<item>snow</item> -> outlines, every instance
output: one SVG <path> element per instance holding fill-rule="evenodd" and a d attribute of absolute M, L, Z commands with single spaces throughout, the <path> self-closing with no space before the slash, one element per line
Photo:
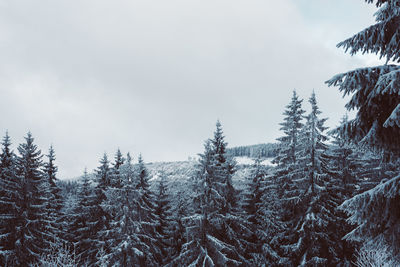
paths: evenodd
<path fill-rule="evenodd" d="M 256 159 L 254 158 L 246 157 L 242 156 L 244 157 L 234 157 L 234 158 L 238 165 L 252 165 L 254 164 Z M 261 165 L 268 166 L 274 166 L 274 164 L 272 162 L 273 158 L 267 158 L 262 161 L 261 160 Z"/>

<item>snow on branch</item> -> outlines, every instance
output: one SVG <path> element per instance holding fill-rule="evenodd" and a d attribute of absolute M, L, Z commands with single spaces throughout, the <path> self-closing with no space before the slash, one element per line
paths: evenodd
<path fill-rule="evenodd" d="M 393 111 L 389 117 L 385 122 L 383 126 L 386 127 L 392 127 L 396 126 L 400 128 L 400 102 L 395 109 Z"/>
<path fill-rule="evenodd" d="M 398 224 L 396 224 L 400 217 L 400 205 L 399 201 L 400 195 L 400 175 L 379 185 L 374 188 L 345 201 L 339 208 L 350 215 L 348 219 L 350 223 L 359 225 L 354 230 L 345 236 L 345 239 L 356 240 L 362 241 L 371 236 L 374 239 L 386 237 L 386 242 L 398 242 L 400 237 L 399 233 Z"/>

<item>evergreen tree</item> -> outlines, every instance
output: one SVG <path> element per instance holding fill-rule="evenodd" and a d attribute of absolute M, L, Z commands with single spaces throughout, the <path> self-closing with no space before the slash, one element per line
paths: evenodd
<path fill-rule="evenodd" d="M 327 148 L 324 142 L 328 139 L 323 132 L 327 129 L 324 126 L 326 119 L 319 119 L 318 116 L 321 112 L 318 110 L 314 92 L 309 100 L 311 107 L 311 113 L 306 117 L 307 121 L 299 134 L 301 146 L 296 157 L 296 162 L 289 170 L 289 180 L 285 176 L 285 172 L 283 172 L 284 177 L 289 181 L 287 188 L 283 193 L 283 203 L 284 213 L 283 218 L 287 228 L 280 241 L 280 253 L 286 258 L 282 258 L 280 263 L 288 265 L 289 258 L 292 265 L 317 266 L 325 266 L 334 263 L 335 253 L 329 250 L 333 240 L 330 239 L 328 226 L 330 221 L 334 219 L 327 210 L 328 195 L 327 190 L 328 177 L 323 171 L 323 165 L 326 164 L 322 156 Z"/>
<path fill-rule="evenodd" d="M 276 211 L 274 206 L 275 202 L 274 194 L 276 191 L 272 183 L 267 182 L 267 174 L 264 166 L 261 165 L 261 159 L 259 156 L 256 160 L 252 169 L 252 174 L 248 177 L 247 188 L 244 195 L 243 205 L 243 209 L 245 213 L 245 221 L 247 222 L 249 230 L 245 236 L 246 248 L 246 257 L 251 260 L 251 264 L 255 266 L 262 264 L 273 264 L 278 260 L 278 256 L 274 250 L 270 246 L 272 236 L 276 234 L 277 227 L 275 221 Z"/>
<path fill-rule="evenodd" d="M 109 164 L 110 164 L 106 152 L 100 161 L 100 166 L 96 170 L 96 176 L 97 184 L 95 190 L 95 196 L 93 206 L 94 211 L 92 221 L 90 222 L 93 232 L 97 234 L 97 243 L 89 249 L 92 250 L 92 255 L 101 251 L 108 253 L 108 248 L 106 245 L 106 237 L 104 231 L 110 230 L 110 222 L 111 218 L 110 214 L 104 209 L 104 205 L 107 199 L 107 191 L 110 187 L 112 182 L 112 178 L 111 171 Z"/>
<path fill-rule="evenodd" d="M 174 196 L 178 198 L 176 206 L 172 213 L 173 218 L 172 225 L 172 230 L 171 249 L 170 258 L 173 259 L 179 256 L 181 252 L 183 244 L 187 243 L 186 242 L 186 230 L 184 222 L 184 218 L 189 214 L 188 210 L 189 204 L 187 200 L 183 198 L 184 192 L 180 191 Z"/>
<path fill-rule="evenodd" d="M 58 170 L 54 163 L 55 159 L 55 152 L 52 146 L 50 146 L 49 153 L 47 156 L 48 160 L 44 165 L 43 170 L 44 175 L 47 181 L 46 181 L 49 188 L 49 192 L 47 198 L 47 217 L 50 222 L 48 232 L 51 236 L 50 242 L 63 242 L 64 236 L 62 232 L 62 216 L 61 211 L 63 204 L 63 200 L 61 194 L 61 189 L 58 187 L 57 182 L 56 174 Z"/>
<path fill-rule="evenodd" d="M 336 208 L 346 200 L 352 197 L 357 192 L 359 185 L 358 184 L 360 169 L 363 173 L 363 163 L 358 154 L 344 133 L 340 127 L 328 133 L 333 137 L 332 144 L 329 148 L 322 156 L 326 162 L 322 167 L 324 172 L 329 176 L 329 180 L 327 184 L 327 200 L 326 207 L 334 219 L 329 221 L 328 227 L 330 239 L 334 241 L 331 248 L 336 254 L 334 260 L 338 266 L 340 264 L 346 266 L 350 265 L 354 260 L 353 256 L 356 248 L 355 244 L 342 239 L 345 234 L 351 230 L 351 226 L 347 222 L 347 217 L 345 213 Z M 341 120 L 341 126 L 347 122 L 347 115 Z"/>
<path fill-rule="evenodd" d="M 326 82 L 329 86 L 338 86 L 343 95 L 352 95 L 351 99 L 346 106 L 349 109 L 356 109 L 357 113 L 356 118 L 348 122 L 345 128 L 348 134 L 355 142 L 363 144 L 395 153 L 399 156 L 400 142 L 399 135 L 400 137 L 400 90 L 398 84 L 400 80 L 399 70 L 400 52 L 399 48 L 400 24 L 399 16 L 400 8 L 398 0 L 377 0 L 376 5 L 381 8 L 375 14 L 376 23 L 342 42 L 336 46 L 343 47 L 346 51 L 350 50 L 351 55 L 358 53 L 374 53 L 386 59 L 386 64 L 381 66 L 361 68 L 337 75 L 330 80 Z M 370 3 L 376 2 L 372 0 L 365 0 Z M 390 60 L 395 64 L 387 64 Z"/>
<path fill-rule="evenodd" d="M 0 266 L 11 266 L 17 264 L 17 257 L 15 244 L 16 236 L 16 225 L 18 216 L 18 212 L 16 204 L 18 199 L 19 181 L 16 172 L 16 157 L 10 147 L 11 141 L 7 131 L 2 142 L 2 152 L 0 155 Z"/>
<path fill-rule="evenodd" d="M 302 189 L 303 185 L 295 182 L 302 170 L 299 160 L 302 149 L 300 142 L 301 132 L 304 126 L 302 122 L 305 112 L 302 108 L 302 101 L 294 90 L 293 95 L 283 114 L 285 117 L 280 129 L 285 135 L 277 139 L 279 142 L 277 155 L 273 161 L 277 165 L 272 178 L 277 188 L 277 194 L 280 201 L 275 205 L 280 206 L 281 211 L 276 218 L 276 225 L 281 225 L 271 243 L 272 247 L 278 252 L 279 256 L 278 263 L 282 265 L 289 265 L 290 249 L 289 245 L 293 237 L 287 232 L 292 229 L 297 221 L 295 214 L 300 204 L 299 197 L 302 193 Z"/>
<path fill-rule="evenodd" d="M 120 169 L 121 167 L 124 163 L 125 159 L 124 159 L 120 150 L 121 149 L 118 149 L 115 155 L 115 161 L 113 164 L 112 171 L 111 169 L 112 175 L 111 182 L 111 186 L 116 188 L 120 188 L 122 185 L 121 178 L 122 180 Z"/>
<path fill-rule="evenodd" d="M 302 139 L 303 146 L 301 162 L 303 166 L 301 175 L 296 179 L 296 183 L 305 185 L 302 194 L 298 196 L 300 205 L 297 215 L 297 222 L 293 229 L 296 243 L 292 244 L 294 260 L 292 261 L 298 264 L 308 266 L 323 266 L 335 264 L 335 252 L 330 250 L 333 244 L 329 236 L 329 222 L 335 219 L 331 216 L 327 209 L 328 202 L 327 183 L 327 176 L 323 171 L 323 165 L 326 163 L 322 157 L 327 148 L 326 142 L 327 138 L 323 133 L 327 129 L 324 125 L 326 119 L 321 119 L 318 117 L 321 112 L 318 108 L 314 91 L 309 100 L 311 107 L 311 111 L 307 117 L 307 122 L 304 127 Z"/>
<path fill-rule="evenodd" d="M 95 252 L 91 248 L 96 245 L 96 233 L 93 228 L 92 222 L 94 214 L 94 210 L 95 198 L 93 190 L 86 170 L 86 168 L 82 177 L 82 184 L 79 191 L 78 198 L 78 202 L 73 212 L 72 217 L 72 224 L 69 228 L 70 237 L 69 239 L 73 242 L 73 246 L 80 264 L 80 265 L 85 266 L 91 266 L 95 260 Z"/>
<path fill-rule="evenodd" d="M 42 164 L 42 157 L 41 152 L 34 143 L 34 139 L 29 131 L 25 139 L 25 143 L 19 145 L 18 149 L 19 153 L 17 160 L 17 174 L 19 178 L 19 189 L 16 204 L 16 208 L 18 212 L 18 217 L 16 223 L 16 235 L 15 239 L 16 259 L 15 264 L 19 266 L 27 266 L 36 262 L 42 254 L 46 254 L 49 244 L 45 241 L 49 240 L 49 236 L 45 231 L 50 222 L 47 219 L 46 201 L 47 185 L 45 178 L 41 170 Z"/>
<path fill-rule="evenodd" d="M 352 98 L 347 104 L 347 109 L 357 109 L 356 118 L 348 122 L 345 128 L 348 136 L 357 143 L 365 144 L 376 149 L 380 149 L 395 156 L 393 161 L 396 162 L 400 154 L 400 102 L 399 85 L 400 77 L 399 73 L 400 68 L 398 64 L 400 59 L 399 41 L 400 31 L 400 22 L 399 18 L 400 8 L 398 0 L 377 0 L 376 4 L 379 9 L 375 14 L 376 23 L 337 45 L 343 47 L 352 54 L 360 52 L 365 53 L 377 53 L 381 58 L 385 58 L 387 63 L 381 66 L 363 68 L 337 75 L 327 82 L 328 85 L 338 86 L 344 95 L 352 94 Z M 342 204 L 341 208 L 348 212 L 350 222 L 359 225 L 346 236 L 348 239 L 379 244 L 386 243 L 395 254 L 399 255 L 400 247 L 400 215 L 399 211 L 400 185 L 400 177 L 397 172 L 390 180 L 384 181 L 373 189 L 355 196 Z M 374 2 L 371 0 L 367 0 L 368 4 Z M 394 64 L 387 64 L 390 60 Z"/>
<path fill-rule="evenodd" d="M 103 257 L 102 261 L 113 266 L 145 266 L 145 253 L 150 254 L 148 244 L 141 238 L 143 234 L 142 226 L 142 222 L 138 220 L 138 215 L 137 211 L 140 204 L 138 200 L 139 196 L 137 188 L 137 175 L 135 172 L 130 154 L 128 153 L 125 165 L 120 165 L 121 175 L 121 188 L 113 188 L 109 189 L 107 197 L 112 205 L 105 205 L 105 209 L 112 209 L 116 212 L 110 223 L 110 228 L 105 234 L 109 251 L 103 250 Z"/>
<path fill-rule="evenodd" d="M 172 218 L 170 202 L 166 178 L 166 174 L 163 172 L 161 172 L 159 180 L 158 185 L 156 196 L 155 207 L 155 213 L 157 221 L 156 231 L 158 240 L 157 242 L 161 253 L 160 253 L 158 261 L 160 266 L 164 264 L 164 263 L 168 262 L 171 255 L 172 237 L 172 229 L 171 220 Z"/>
<path fill-rule="evenodd" d="M 144 162 L 141 155 L 139 155 L 137 167 L 136 184 L 136 190 L 138 195 L 136 204 L 135 206 L 137 219 L 140 226 L 139 228 L 140 230 L 138 234 L 141 241 L 146 246 L 143 246 L 143 256 L 140 262 L 140 266 L 153 266 L 157 265 L 157 255 L 160 255 L 160 251 L 157 245 L 158 234 L 156 230 L 157 222 L 155 212 L 154 196 L 150 189 L 149 181 L 149 176 L 148 171 L 144 164 Z"/>
<path fill-rule="evenodd" d="M 99 257 L 98 263 L 99 265 L 109 263 L 116 260 L 114 248 L 119 241 L 121 229 L 119 227 L 120 218 L 125 214 L 121 214 L 122 209 L 124 209 L 122 195 L 124 185 L 121 170 L 124 163 L 124 159 L 119 148 L 115 155 L 115 161 L 110 169 L 108 161 L 103 157 L 99 171 L 100 177 L 108 177 L 103 180 L 108 181 L 108 185 L 104 187 L 103 191 L 104 195 L 104 199 L 102 200 L 100 205 L 106 216 L 106 221 L 102 229 L 98 233 L 99 240 L 101 240 L 101 259 Z"/>
<path fill-rule="evenodd" d="M 280 129 L 285 135 L 277 139 L 279 142 L 278 156 L 274 159 L 275 163 L 279 165 L 286 164 L 284 165 L 295 164 L 298 156 L 299 146 L 299 133 L 302 128 L 303 124 L 302 123 L 303 115 L 305 112 L 302 108 L 302 102 L 303 100 L 298 97 L 296 91 L 293 91 L 293 95 L 290 104 L 286 106 L 286 109 L 283 114 L 285 117 L 283 123 L 279 123 L 282 127 Z"/>
<path fill-rule="evenodd" d="M 261 253 L 261 247 L 265 239 L 265 232 L 261 231 L 265 228 L 264 219 L 264 208 L 263 198 L 264 188 L 263 181 L 265 177 L 265 174 L 260 163 L 260 157 L 255 162 L 252 173 L 248 178 L 247 184 L 247 188 L 246 192 L 244 196 L 244 203 L 243 208 L 246 215 L 246 219 L 250 225 L 251 234 L 248 238 L 249 244 L 247 251 L 249 253 Z"/>
<path fill-rule="evenodd" d="M 214 139 L 208 140 L 205 144 L 205 152 L 200 157 L 198 171 L 194 179 L 194 214 L 185 218 L 187 226 L 187 241 L 183 246 L 180 255 L 172 261 L 171 265 L 195 265 L 211 266 L 215 265 L 220 266 L 239 266 L 247 262 L 243 255 L 243 241 L 240 237 L 244 234 L 244 225 L 235 210 L 236 203 L 235 196 L 235 190 L 232 185 L 231 178 L 234 169 L 231 161 L 227 159 L 225 154 L 226 146 L 222 132 L 221 125 L 217 121 L 216 130 L 214 133 Z"/>

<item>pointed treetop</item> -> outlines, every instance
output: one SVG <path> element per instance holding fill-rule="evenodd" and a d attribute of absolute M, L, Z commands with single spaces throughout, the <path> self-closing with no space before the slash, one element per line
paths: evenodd
<path fill-rule="evenodd" d="M 47 156 L 49 160 L 49 163 L 52 163 L 56 158 L 55 156 L 55 152 L 53 146 L 51 145 L 49 149 L 49 152 Z"/>
<path fill-rule="evenodd" d="M 115 163 L 113 164 L 115 169 L 119 169 L 120 166 L 124 164 L 124 160 L 125 160 L 123 157 L 121 152 L 119 148 L 118 149 L 116 153 L 114 159 L 115 157 Z"/>
<path fill-rule="evenodd" d="M 312 109 L 312 113 L 319 114 L 322 112 L 320 111 L 319 110 L 319 109 L 317 105 L 317 102 L 314 90 L 313 91 L 310 98 L 309 97 L 309 102 L 311 105 Z"/>
<path fill-rule="evenodd" d="M 132 158 L 129 152 L 127 154 L 126 160 L 129 165 L 131 164 L 132 160 Z"/>
<path fill-rule="evenodd" d="M 138 163 L 140 164 L 144 164 L 143 157 L 142 159 L 142 154 L 140 153 L 138 157 Z"/>
<path fill-rule="evenodd" d="M 11 155 L 10 148 L 11 144 L 11 140 L 9 134 L 8 136 L 8 131 L 6 131 L 6 133 L 1 144 L 3 145 L 2 152 L 3 156 L 7 156 Z"/>
<path fill-rule="evenodd" d="M 7 148 L 11 145 L 11 141 L 10 137 L 8 133 L 8 130 L 6 130 L 5 136 L 3 138 L 2 145 L 6 148 Z"/>
<path fill-rule="evenodd" d="M 105 151 L 102 158 L 100 161 L 100 162 L 102 165 L 106 165 L 107 164 L 108 165 L 109 164 L 108 157 Z"/>
<path fill-rule="evenodd" d="M 31 133 L 32 132 L 28 132 L 26 137 L 23 138 L 26 140 L 26 143 L 23 143 L 19 145 L 18 150 L 21 156 L 24 157 L 30 157 L 37 158 L 39 163 L 37 164 L 41 164 L 41 159 L 42 157 L 41 152 L 34 143 L 34 139 Z"/>
<path fill-rule="evenodd" d="M 214 139 L 211 140 L 215 154 L 222 156 L 226 153 L 226 148 L 227 144 L 224 140 L 225 136 L 223 134 L 222 126 L 219 120 L 217 120 L 216 127 L 216 129 L 214 133 Z"/>

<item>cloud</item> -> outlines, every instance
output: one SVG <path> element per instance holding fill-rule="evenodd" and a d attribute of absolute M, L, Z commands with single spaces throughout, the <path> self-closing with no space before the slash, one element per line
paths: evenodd
<path fill-rule="evenodd" d="M 279 123 L 282 119 L 281 114 L 294 88 L 306 99 L 315 88 L 322 111 L 335 122 L 344 113 L 342 96 L 334 89 L 327 89 L 323 83 L 335 73 L 348 70 L 364 62 L 360 59 L 351 59 L 326 43 L 326 34 L 317 23 L 309 23 L 303 8 L 294 1 L 183 0 L 87 1 L 21 1 L 0 1 L 0 59 L 0 92 L 4 105 L 0 105 L 0 112 L 5 115 L 0 122 L 0 129 L 9 129 L 15 143 L 20 142 L 26 131 L 31 130 L 44 151 L 52 142 L 56 149 L 61 178 L 79 175 L 85 166 L 92 170 L 103 152 L 114 153 L 118 146 L 125 152 L 143 152 L 145 160 L 181 160 L 202 151 L 202 142 L 211 135 L 217 118 L 221 119 L 228 141 L 232 146 L 272 141 L 279 136 Z M 335 28 L 333 23 L 325 23 L 329 29 Z M 334 35 L 339 37 L 342 27 Z"/>

